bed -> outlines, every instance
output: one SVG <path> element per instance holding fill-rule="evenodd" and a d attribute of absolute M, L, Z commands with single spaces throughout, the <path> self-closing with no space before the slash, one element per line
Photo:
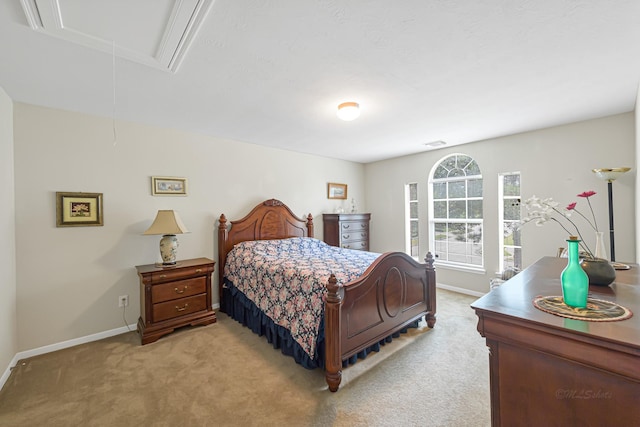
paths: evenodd
<path fill-rule="evenodd" d="M 348 361 L 377 348 L 391 337 L 410 326 L 415 326 L 423 315 L 428 327 L 433 328 L 436 320 L 435 272 L 433 266 L 433 258 L 429 252 L 423 265 L 402 252 L 389 252 L 382 254 L 373 254 L 373 261 L 365 267 L 360 275 L 347 277 L 340 271 L 326 273 L 326 280 L 319 285 L 322 296 L 321 317 L 314 360 L 320 360 L 319 366 L 325 370 L 325 376 L 329 389 L 333 392 L 338 390 L 342 377 L 342 369 Z M 254 297 L 253 301 L 225 276 L 225 271 L 230 271 L 231 266 L 226 265 L 234 256 L 234 266 L 241 257 L 236 252 L 242 248 L 247 256 L 259 246 L 263 249 L 271 241 L 288 245 L 327 245 L 314 239 L 313 219 L 310 213 L 306 219 L 297 217 L 284 203 L 274 198 L 258 204 L 242 220 L 228 221 L 224 214 L 220 215 L 218 228 L 219 278 L 219 292 L 222 311 L 253 329 L 255 333 L 270 335 L 266 338 L 277 348 L 291 342 L 291 331 L 277 325 L 268 332 L 272 320 L 261 311 L 262 297 L 253 292 L 245 292 Z M 240 299 L 247 308 L 241 313 L 234 306 Z M 292 350 L 285 352 L 300 362 L 292 352 L 300 347 L 295 341 Z M 253 317 L 261 324 L 249 326 Z M 359 252 L 330 247 L 337 251 Z M 367 255 L 355 254 L 362 257 Z"/>

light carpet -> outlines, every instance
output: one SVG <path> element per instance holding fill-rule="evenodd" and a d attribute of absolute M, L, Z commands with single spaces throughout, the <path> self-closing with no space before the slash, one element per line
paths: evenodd
<path fill-rule="evenodd" d="M 437 320 L 434 330 L 423 324 L 345 370 L 338 393 L 329 393 L 321 370 L 306 370 L 226 315 L 218 312 L 218 322 L 208 326 L 182 328 L 152 344 L 141 346 L 138 334 L 133 332 L 20 361 L 0 393 L 0 425 L 5 426 L 401 426 L 489 426 L 490 422 L 488 352 L 483 339 L 476 330 L 477 317 L 469 305 L 477 298 L 444 290 L 437 289 Z"/>

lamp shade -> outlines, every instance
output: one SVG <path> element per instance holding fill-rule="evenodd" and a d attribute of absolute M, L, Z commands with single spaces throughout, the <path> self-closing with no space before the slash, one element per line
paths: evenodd
<path fill-rule="evenodd" d="M 155 219 L 151 226 L 142 234 L 147 235 L 171 235 L 189 233 L 188 229 L 184 225 L 177 212 L 173 210 L 159 210 Z"/>
<path fill-rule="evenodd" d="M 337 115 L 339 118 L 345 121 L 351 121 L 355 119 L 360 115 L 359 104 L 355 102 L 344 102 L 338 106 Z"/>
<path fill-rule="evenodd" d="M 621 167 L 619 168 L 609 168 L 593 169 L 593 171 L 597 176 L 599 178 L 609 182 L 613 181 L 617 178 L 624 173 L 628 172 L 631 169 L 628 167 Z"/>

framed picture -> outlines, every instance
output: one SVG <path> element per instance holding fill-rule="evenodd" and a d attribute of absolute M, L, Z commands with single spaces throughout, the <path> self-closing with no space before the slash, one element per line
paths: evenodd
<path fill-rule="evenodd" d="M 156 196 L 160 195 L 187 196 L 187 179 L 180 177 L 151 177 L 152 191 L 152 195 Z"/>
<path fill-rule="evenodd" d="M 345 184 L 332 183 L 328 183 L 328 199 L 347 199 L 347 185 Z"/>
<path fill-rule="evenodd" d="M 103 193 L 98 193 L 56 192 L 56 227 L 89 226 L 103 226 Z"/>

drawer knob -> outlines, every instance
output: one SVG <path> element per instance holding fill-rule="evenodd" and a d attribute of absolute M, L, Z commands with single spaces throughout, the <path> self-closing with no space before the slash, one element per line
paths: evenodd
<path fill-rule="evenodd" d="M 168 276 L 165 274 L 163 274 L 158 277 L 162 278 L 166 278 Z"/>
<path fill-rule="evenodd" d="M 343 239 L 349 239 L 350 235 L 348 234 L 344 235 L 343 234 Z"/>
<path fill-rule="evenodd" d="M 188 287 L 186 284 L 182 290 L 179 290 L 176 286 L 175 291 L 177 294 L 181 294 L 185 292 L 185 289 L 186 291 Z"/>
<path fill-rule="evenodd" d="M 186 310 L 188 306 L 188 303 L 184 303 L 186 304 L 182 307 L 181 308 L 177 306 L 175 306 L 176 310 L 176 311 L 181 312 Z"/>
<path fill-rule="evenodd" d="M 203 270 L 199 268 L 194 271 L 197 273 L 201 273 L 202 271 Z"/>
<path fill-rule="evenodd" d="M 343 227 L 345 229 L 347 229 L 351 226 L 348 224 L 344 224 Z"/>

